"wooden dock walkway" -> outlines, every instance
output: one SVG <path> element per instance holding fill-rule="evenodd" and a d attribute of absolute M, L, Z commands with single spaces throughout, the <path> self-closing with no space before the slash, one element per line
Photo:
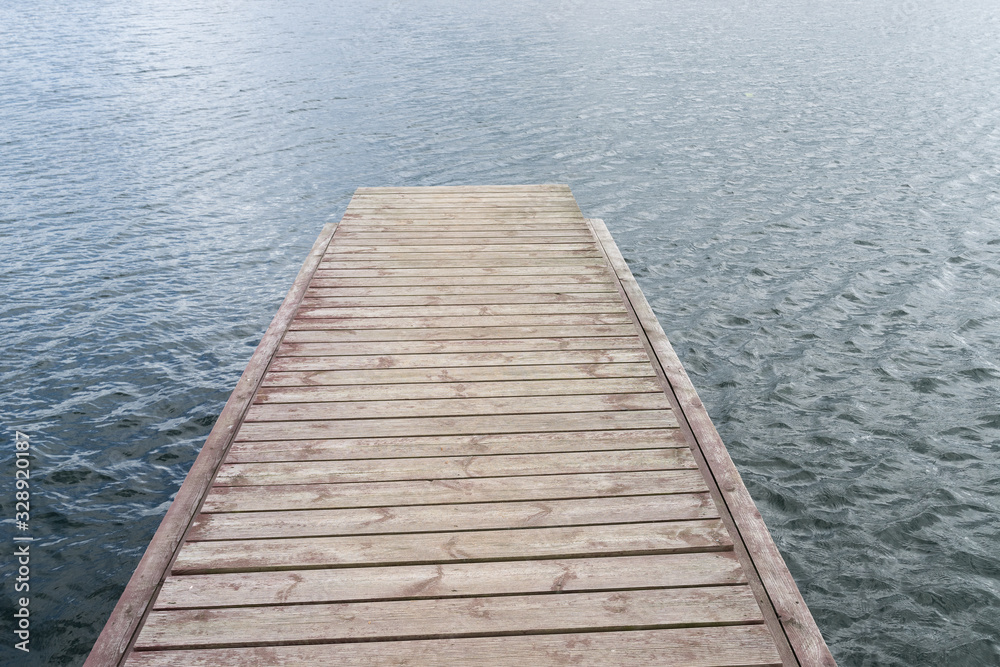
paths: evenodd
<path fill-rule="evenodd" d="M 231 665 L 553 665 L 834 665 L 833 659 L 702 405 L 603 222 L 584 219 L 567 186 L 519 186 L 358 189 L 339 225 L 327 225 L 243 375 L 87 661 L 87 666 L 180 667 Z"/>

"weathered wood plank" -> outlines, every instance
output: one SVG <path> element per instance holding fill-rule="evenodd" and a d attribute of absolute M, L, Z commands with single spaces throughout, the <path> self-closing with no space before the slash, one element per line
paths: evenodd
<path fill-rule="evenodd" d="M 451 667 L 458 664 L 467 667 L 565 667 L 607 667 L 611 655 L 616 667 L 771 667 L 782 664 L 768 630 L 762 625 L 736 625 L 732 626 L 614 632 L 562 633 L 558 634 L 388 642 L 345 643 L 257 648 L 186 651 L 137 651 L 128 662 L 129 667 L 216 667 L 221 664 L 236 667 L 258 667 L 262 664 L 279 664 L 285 667 L 313 667 L 317 665 L 380 665 L 400 667 Z"/>
<path fill-rule="evenodd" d="M 259 422 L 343 419 L 375 419 L 413 417 L 434 417 L 494 415 L 512 415 L 544 413 L 597 412 L 616 410 L 669 410 L 669 403 L 661 392 L 651 393 L 561 396 L 554 395 L 533 397 L 529 402 L 520 397 L 424 399 L 407 399 L 380 401 L 315 402 L 287 404 L 254 404 L 247 413 L 244 422 Z"/>
<path fill-rule="evenodd" d="M 322 276 L 317 276 L 311 284 L 312 288 L 368 287 L 381 289 L 396 288 L 423 288 L 427 287 L 450 288 L 476 288 L 485 287 L 487 291 L 517 286 L 527 289 L 556 289 L 567 290 L 566 284 L 595 287 L 602 292 L 610 288 L 617 290 L 606 274 L 600 273 L 546 274 L 482 275 L 463 278 L 449 275 L 439 275 L 439 271 L 421 271 L 427 275 L 398 276 L 388 275 L 378 278 L 378 271 L 366 269 L 358 271 L 336 270 L 325 270 Z"/>
<path fill-rule="evenodd" d="M 548 285 L 522 284 L 488 285 L 481 286 L 471 285 L 375 286 L 359 287 L 311 287 L 307 292 L 308 298 L 347 298 L 393 296 L 447 296 L 462 295 L 515 294 L 533 295 L 538 294 L 618 294 L 610 282 L 593 284 L 561 283 Z"/>
<path fill-rule="evenodd" d="M 357 254 L 384 255 L 390 257 L 402 255 L 427 253 L 436 254 L 460 253 L 465 254 L 503 254 L 511 257 L 536 256 L 538 252 L 559 253 L 568 256 L 598 256 L 599 250 L 595 242 L 575 243 L 561 242 L 557 240 L 537 243 L 501 244 L 462 244 L 458 245 L 442 243 L 434 244 L 401 245 L 397 244 L 375 245 L 338 244 L 329 249 L 324 258 L 328 261 L 339 261 L 342 256 Z M 546 254 L 541 256 L 554 256 Z"/>
<path fill-rule="evenodd" d="M 175 576 L 166 578 L 155 606 L 159 610 L 374 600 L 459 597 L 514 594 L 728 585 L 745 583 L 745 577 L 733 552 L 702 553 L 557 560 L 509 561 L 478 563 L 446 563 L 437 565 L 353 568 Z"/>
<path fill-rule="evenodd" d="M 318 329 L 288 331 L 284 340 L 288 342 L 390 341 L 431 341 L 509 339 L 599 337 L 632 337 L 636 333 L 633 324 L 614 325 L 513 326 L 509 327 L 459 327 L 412 330 L 382 329 L 346 330 L 342 329 L 324 330 Z"/>
<path fill-rule="evenodd" d="M 377 243 L 384 246 L 407 246 L 474 245 L 487 243 L 493 246 L 500 246 L 524 244 L 540 244 L 593 243 L 593 237 L 582 227 L 578 230 L 553 231 L 549 230 L 495 231 L 488 230 L 474 231 L 445 231 L 431 232 L 412 230 L 393 232 L 387 231 L 384 227 L 380 232 L 362 231 L 342 232 L 338 237 L 338 248 L 352 248 L 356 246 L 369 246 Z"/>
<path fill-rule="evenodd" d="M 223 463 L 214 482 L 216 486 L 246 486 L 343 483 L 348 482 L 433 479 L 437 480 L 490 477 L 654 470 L 695 469 L 696 465 L 689 450 L 684 448 L 651 449 L 539 454 L 521 454 L 484 456 L 316 461 L 301 462 Z"/>
<path fill-rule="evenodd" d="M 328 510 L 302 510 L 287 512 L 249 512 L 200 514 L 187 535 L 187 541 L 233 540 L 396 533 L 439 532 L 509 528 L 610 524 L 719 518 L 708 493 L 545 501 L 465 504 Z"/>
<path fill-rule="evenodd" d="M 574 432 L 528 433 L 512 435 L 447 436 L 400 438 L 353 438 L 318 440 L 291 440 L 234 442 L 225 459 L 229 463 L 356 459 L 416 458 L 431 456 L 460 456 L 596 451 L 630 449 L 653 449 L 667 447 L 687 447 L 687 443 L 679 429 L 650 429 L 644 430 L 593 431 L 582 434 Z"/>
<path fill-rule="evenodd" d="M 308 342 L 298 342 L 286 339 L 278 351 L 278 356 L 361 356 L 384 355 L 524 352 L 610 349 L 615 350 L 644 348 L 638 336 L 620 337 L 598 337 L 550 338 L 518 338 L 474 339 L 468 340 L 456 339 L 435 341 L 335 342 L 314 341 Z M 657 391 L 662 391 L 657 384 Z"/>
<path fill-rule="evenodd" d="M 605 314 L 601 313 L 577 314 L 546 314 L 499 316 L 425 316 L 403 317 L 337 317 L 325 318 L 311 317 L 294 320 L 290 326 L 291 330 L 384 329 L 389 328 L 412 329 L 463 327 L 550 326 L 583 326 L 625 324 L 630 322 L 630 317 L 626 312 Z"/>
<path fill-rule="evenodd" d="M 620 303 L 618 294 L 610 292 L 584 292 L 574 293 L 538 292 L 530 294 L 518 293 L 488 293 L 453 295 L 424 295 L 420 296 L 394 295 L 355 297 L 343 297 L 313 292 L 309 292 L 302 302 L 303 308 L 368 308 L 390 306 L 400 306 L 411 307 L 457 305 L 493 306 L 495 305 L 577 303 L 592 304 L 599 303 L 607 305 Z"/>
<path fill-rule="evenodd" d="M 545 234 L 561 234 L 565 232 L 577 233 L 582 230 L 588 233 L 587 238 L 592 238 L 584 220 L 574 220 L 560 221 L 543 221 L 539 222 L 525 221 L 520 222 L 505 221 L 501 227 L 487 220 L 476 223 L 466 222 L 462 223 L 398 220 L 386 220 L 382 222 L 376 220 L 341 222 L 344 231 L 366 233 L 383 231 L 389 233 L 400 232 L 429 234 L 455 232 L 479 233 L 493 231 L 501 233 L 541 232 Z"/>
<path fill-rule="evenodd" d="M 729 550 L 732 546 L 731 537 L 718 519 L 616 525 L 537 528 L 431 533 L 326 537 L 186 543 L 174 563 L 172 574 L 205 574 L 215 572 L 229 572 L 371 565 L 405 565 L 427 563 L 511 559 L 519 560 L 545 558 L 599 556 Z"/>
<path fill-rule="evenodd" d="M 201 512 L 267 511 L 456 503 L 549 500 L 634 495 L 702 492 L 708 490 L 705 481 L 698 470 L 686 470 L 575 474 L 409 481 L 269 486 L 266 494 L 261 494 L 259 487 L 213 487 L 206 498 Z"/>
<path fill-rule="evenodd" d="M 630 410 L 630 411 L 493 415 L 415 418 L 358 419 L 311 421 L 244 422 L 237 435 L 237 440 L 311 439 L 337 437 L 380 437 L 487 434 L 556 431 L 574 431 L 655 428 L 672 428 L 678 425 L 675 415 L 669 410 Z"/>
<path fill-rule="evenodd" d="M 565 365 L 460 367 L 448 369 L 391 369 L 344 371 L 269 372 L 265 377 L 265 386 L 325 386 L 438 382 L 443 383 L 461 383 L 485 381 L 525 381 L 555 379 L 650 377 L 655 376 L 649 363 L 609 363 Z"/>
<path fill-rule="evenodd" d="M 472 383 L 450 382 L 437 383 L 295 387 L 263 387 L 258 393 L 254 401 L 260 404 L 283 403 L 311 403 L 316 402 L 409 400 L 463 398 L 486 398 L 528 396 L 570 396 L 586 394 L 597 395 L 658 392 L 659 386 L 654 378 L 615 378 L 576 380 L 476 382 Z"/>
<path fill-rule="evenodd" d="M 446 268 L 474 269 L 521 268 L 532 268 L 536 274 L 545 274 L 545 269 L 552 269 L 560 274 L 566 268 L 598 268 L 598 256 L 564 256 L 536 257 L 529 253 L 522 253 L 525 257 L 518 258 L 494 256 L 503 253 L 481 253 L 464 256 L 460 253 L 435 255 L 428 254 L 418 257 L 410 257 L 402 256 L 391 258 L 372 255 L 361 255 L 346 257 L 337 256 L 336 260 L 325 261 L 323 265 L 324 270 L 352 270 L 375 269 L 380 271 L 395 269 L 422 269 L 437 272 Z"/>
<path fill-rule="evenodd" d="M 645 349 L 640 348 L 606 349 L 554 350 L 519 352 L 465 352 L 431 354 L 365 355 L 283 356 L 275 359 L 270 368 L 271 372 L 398 369 L 419 368 L 454 369 L 465 367 L 560 365 L 641 363 L 649 361 Z M 315 346 L 324 346 L 329 344 L 319 343 Z"/>
<path fill-rule="evenodd" d="M 456 637 L 488 634 L 537 633 L 584 630 L 644 629 L 757 623 L 761 614 L 748 587 L 741 585 L 715 587 L 641 590 L 550 595 L 482 597 L 477 598 L 346 603 L 204 610 L 155 611 L 151 614 L 137 642 L 138 649 L 259 646 L 268 644 Z"/>

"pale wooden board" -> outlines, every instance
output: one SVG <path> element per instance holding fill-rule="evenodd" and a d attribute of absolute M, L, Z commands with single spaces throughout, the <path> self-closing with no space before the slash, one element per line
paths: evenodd
<path fill-rule="evenodd" d="M 428 600 L 341 603 L 202 610 L 154 611 L 149 617 L 136 644 L 138 648 L 176 648 L 268 645 L 273 643 L 435 638 L 504 633 L 538 633 L 580 630 L 648 629 L 698 625 L 744 624 L 761 621 L 760 613 L 747 585 L 602 592 Z"/>
<path fill-rule="evenodd" d="M 427 221 L 431 222 L 468 223 L 481 224 L 486 221 L 493 221 L 500 225 L 509 222 L 544 221 L 565 221 L 582 220 L 582 216 L 563 211 L 553 211 L 541 209 L 531 211 L 507 210 L 484 210 L 457 212 L 443 210 L 436 212 L 418 213 L 404 210 L 360 211 L 356 213 L 348 211 L 341 218 L 346 223 L 372 221 L 382 224 L 392 220 L 419 222 Z"/>
<path fill-rule="evenodd" d="M 212 540 L 255 539 L 395 533 L 438 532 L 465 530 L 628 523 L 674 520 L 719 518 L 708 493 L 545 501 L 465 504 L 330 510 L 304 510 L 285 512 L 247 512 L 202 514 L 196 518 L 186 538 L 189 542 Z"/>
<path fill-rule="evenodd" d="M 445 306 L 386 306 L 329 308 L 300 306 L 296 318 L 373 318 L 377 319 L 450 317 L 573 314 L 595 313 L 600 314 L 617 314 L 627 312 L 621 303 L 608 302 L 590 303 L 578 303 L 471 305 Z"/>
<path fill-rule="evenodd" d="M 228 572 L 370 565 L 400 565 L 437 562 L 625 555 L 629 554 L 680 553 L 732 549 L 732 540 L 719 519 L 616 525 L 533 528 L 432 533 L 352 536 L 185 543 L 173 565 L 172 574 L 205 574 L 213 572 Z"/>
<path fill-rule="evenodd" d="M 561 293 L 553 292 L 527 294 L 519 293 L 492 293 L 453 295 L 391 295 L 355 297 L 346 297 L 310 292 L 302 302 L 304 308 L 332 308 L 343 307 L 358 308 L 392 306 L 404 306 L 409 307 L 453 305 L 471 305 L 484 306 L 522 304 L 584 303 L 589 304 L 597 303 L 612 304 L 620 303 L 617 293 L 607 292 Z"/>
<path fill-rule="evenodd" d="M 432 479 L 436 480 L 523 475 L 540 475 L 651 470 L 694 469 L 696 465 L 688 448 L 672 448 L 541 454 L 521 454 L 484 456 L 316 461 L 299 462 L 223 463 L 215 480 L 216 485 L 242 486 L 340 483 L 347 482 Z"/>
<path fill-rule="evenodd" d="M 375 459 L 438 456 L 457 456 L 570 452 L 673 447 L 687 447 L 687 443 L 679 429 L 650 429 L 646 430 L 595 431 L 583 433 L 572 432 L 530 433 L 511 435 L 447 436 L 406 438 L 363 438 L 345 439 L 236 442 L 231 446 L 226 458 L 227 463 L 239 463 L 316 460 Z"/>
<path fill-rule="evenodd" d="M 290 329 L 295 330 L 372 329 L 396 328 L 401 329 L 415 329 L 464 327 L 553 326 L 582 326 L 626 324 L 631 323 L 629 315 L 624 312 L 607 314 L 545 314 L 502 316 L 425 316 L 403 317 L 339 317 L 323 318 L 313 317 L 297 319 L 291 323 Z"/>
<path fill-rule="evenodd" d="M 555 253 L 576 256 L 595 256 L 600 252 L 596 242 L 579 243 L 554 241 L 536 243 L 500 244 L 448 244 L 444 243 L 432 244 L 402 245 L 398 244 L 374 245 L 338 244 L 328 250 L 324 258 L 328 261 L 339 261 L 342 255 L 360 254 L 383 255 L 391 257 L 403 254 L 419 254 L 423 253 L 442 254 L 460 253 L 465 254 L 500 254 L 511 257 L 521 257 L 523 252 L 535 257 L 538 252 Z"/>
<path fill-rule="evenodd" d="M 440 233 L 457 234 L 478 234 L 495 232 L 501 237 L 530 232 L 545 236 L 554 235 L 586 233 L 588 240 L 592 238 L 584 221 L 580 221 L 504 222 L 501 226 L 486 220 L 476 223 L 454 223 L 442 222 L 386 220 L 382 222 L 375 220 L 367 220 L 340 224 L 346 232 L 367 234 L 384 232 L 388 234 L 407 233 L 431 235 Z"/>
<path fill-rule="evenodd" d="M 392 232 L 382 228 L 380 232 L 364 231 L 345 231 L 338 235 L 338 247 L 347 248 L 358 246 L 367 246 L 376 243 L 387 246 L 426 246 L 482 244 L 487 243 L 493 246 L 500 246 L 526 244 L 593 243 L 592 237 L 585 229 L 557 231 L 547 230 L 495 231 L 484 230 L 478 231 L 443 231 L 431 232 L 412 230 Z"/>
<path fill-rule="evenodd" d="M 337 342 L 314 341 L 310 342 L 298 342 L 286 338 L 276 356 L 358 356 L 456 353 L 488 353 L 581 350 L 604 350 L 643 349 L 642 340 L 638 336 L 604 337 L 541 338 L 454 339 L 437 341 Z M 662 391 L 657 384 L 657 391 Z"/>
<path fill-rule="evenodd" d="M 503 340 L 539 338 L 610 337 L 633 337 L 637 331 L 631 323 L 614 325 L 596 325 L 485 327 L 468 327 L 432 328 L 416 330 L 378 329 L 348 330 L 340 329 L 326 330 L 316 329 L 288 331 L 283 339 L 287 342 L 395 341 Z"/>
<path fill-rule="evenodd" d="M 464 367 L 560 365 L 638 363 L 649 362 L 646 352 L 643 348 L 628 348 L 619 350 L 611 349 L 587 350 L 556 350 L 533 352 L 498 352 L 380 355 L 288 356 L 278 357 L 271 363 L 270 372 L 357 370 L 428 368 L 449 370 Z M 328 344 L 318 342 L 317 347 Z"/>
<path fill-rule="evenodd" d="M 326 269 L 309 284 L 313 288 L 365 287 L 385 289 L 397 287 L 412 288 L 433 287 L 484 288 L 490 291 L 515 286 L 530 290 L 565 289 L 566 284 L 597 287 L 601 290 L 616 289 L 605 273 L 588 271 L 557 274 L 553 273 L 542 275 L 525 273 L 519 274 L 482 274 L 463 277 L 442 273 L 448 269 L 442 268 L 438 270 L 413 270 L 413 275 L 399 274 L 405 269 L 385 270 L 386 275 L 379 277 L 379 270 L 367 269 L 356 270 L 336 269 Z"/>
<path fill-rule="evenodd" d="M 527 382 L 536 380 L 610 378 L 654 377 L 653 368 L 647 363 L 608 363 L 567 365 L 460 367 L 445 369 L 382 369 L 347 371 L 329 371 L 269 372 L 265 377 L 264 386 L 318 386 L 394 384 L 438 382 L 443 383 L 457 383 L 513 381 Z"/>
<path fill-rule="evenodd" d="M 547 183 L 540 184 L 471 185 L 427 186 L 394 186 L 360 187 L 356 189 L 356 195 L 375 195 L 379 196 L 394 195 L 424 195 L 434 197 L 443 195 L 466 196 L 480 196 L 486 193 L 506 195 L 513 195 L 522 194 L 526 196 L 552 196 L 555 192 L 563 196 L 572 196 L 568 184 L 559 184 Z"/>
<path fill-rule="evenodd" d="M 745 583 L 745 577 L 733 552 L 700 553 L 556 560 L 512 561 L 426 565 L 175 576 L 167 577 L 156 603 L 156 609 L 206 608 L 263 605 L 469 596 L 726 585 Z"/>
<path fill-rule="evenodd" d="M 387 437 L 441 435 L 465 435 L 554 431 L 572 431 L 655 428 L 671 428 L 678 425 L 673 412 L 665 410 L 630 410 L 632 411 L 471 416 L 349 420 L 244 422 L 237 435 L 237 440 L 311 439 L 337 437 Z"/>
<path fill-rule="evenodd" d="M 259 487 L 238 487 L 214 486 L 206 497 L 201 512 L 267 511 L 437 504 L 594 498 L 646 494 L 707 492 L 705 480 L 697 469 L 683 470 L 574 474 L 433 480 L 269 486 L 263 495 Z"/>
<path fill-rule="evenodd" d="M 552 269 L 551 275 L 562 275 L 568 269 L 598 269 L 600 260 L 597 256 L 563 256 L 541 257 L 534 256 L 530 253 L 520 253 L 527 256 L 521 258 L 497 257 L 500 253 L 483 253 L 464 255 L 460 253 L 435 255 L 427 254 L 412 258 L 404 256 L 389 258 L 371 255 L 361 255 L 344 258 L 339 257 L 334 261 L 324 261 L 323 268 L 327 270 L 350 270 L 355 271 L 376 269 L 380 271 L 393 269 L 412 270 L 418 269 L 436 273 L 446 268 L 490 270 L 501 268 L 530 268 L 537 274 L 544 274 L 546 269 Z"/>
<path fill-rule="evenodd" d="M 610 632 L 566 633 L 538 635 L 387 642 L 345 643 L 257 648 L 179 651 L 147 651 L 133 653 L 128 667 L 197 667 L 281 665 L 285 667 L 314 667 L 318 665 L 349 665 L 357 667 L 453 667 L 458 664 L 467 667 L 608 667 L 611 656 L 616 667 L 772 667 L 782 665 L 769 632 L 763 625 L 737 625 L 733 626 Z"/>
<path fill-rule="evenodd" d="M 409 384 L 355 385 L 301 387 L 262 387 L 254 401 L 259 404 L 331 402 L 342 401 L 369 401 L 536 396 L 559 396 L 566 397 L 584 394 L 594 395 L 657 392 L 660 387 L 652 377 L 641 378 L 609 378 L 578 380 L 490 381 L 465 383 L 452 382 Z"/>
<path fill-rule="evenodd" d="M 379 278 L 404 277 L 408 278 L 427 277 L 447 277 L 452 279 L 453 284 L 475 284 L 478 278 L 497 278 L 503 276 L 521 276 L 522 278 L 513 282 L 520 284 L 528 282 L 539 283 L 547 280 L 551 282 L 584 281 L 598 279 L 603 282 L 608 282 L 614 279 L 605 263 L 595 260 L 577 261 L 570 263 L 564 263 L 552 266 L 534 265 L 527 265 L 468 267 L 450 267 L 438 264 L 422 267 L 410 268 L 378 267 L 365 269 L 345 268 L 330 262 L 327 267 L 319 266 L 311 284 L 316 285 L 318 280 L 333 278 L 366 277 Z M 533 276 L 529 282 L 523 276 Z"/>
<path fill-rule="evenodd" d="M 363 287 L 311 287 L 307 292 L 308 298 L 352 298 L 365 297 L 440 296 L 506 294 L 510 295 L 573 294 L 618 294 L 611 283 L 585 284 L 567 282 L 544 285 L 526 284 L 485 285 L 427 285 L 387 286 L 383 285 Z"/>
<path fill-rule="evenodd" d="M 408 400 L 317 402 L 286 404 L 254 404 L 247 413 L 244 422 L 346 419 L 373 419 L 411 417 L 430 417 L 531 414 L 540 413 L 597 412 L 615 410 L 669 410 L 669 403 L 660 391 L 656 393 L 557 396 L 537 396 L 528 401 L 521 397 L 477 398 L 459 398 Z"/>

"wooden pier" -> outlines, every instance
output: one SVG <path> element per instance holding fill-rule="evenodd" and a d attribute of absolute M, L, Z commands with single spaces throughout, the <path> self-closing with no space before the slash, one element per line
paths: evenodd
<path fill-rule="evenodd" d="M 664 666 L 834 665 L 833 659 L 708 416 L 604 224 L 584 218 L 566 185 L 416 188 L 360 188 L 339 224 L 324 228 L 85 664 L 139 667 L 370 665 Z"/>

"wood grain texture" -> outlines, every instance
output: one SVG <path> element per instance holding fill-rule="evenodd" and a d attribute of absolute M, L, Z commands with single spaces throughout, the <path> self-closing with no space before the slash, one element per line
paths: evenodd
<path fill-rule="evenodd" d="M 330 510 L 302 510 L 286 512 L 247 512 L 202 514 L 197 517 L 187 537 L 187 541 L 233 540 L 396 533 L 426 532 L 555 526 L 642 523 L 658 521 L 715 518 L 719 517 L 708 493 L 544 501 L 465 504 Z"/>
<path fill-rule="evenodd" d="M 760 613 L 747 585 L 713 587 L 450 599 L 344 603 L 224 609 L 155 611 L 151 614 L 136 645 L 141 649 L 173 649 L 203 646 L 216 648 L 295 643 L 461 637 L 480 635 L 665 628 L 760 622 Z"/>
<path fill-rule="evenodd" d="M 447 563 L 432 565 L 352 568 L 173 576 L 167 578 L 156 604 L 157 609 L 203 608 L 427 598 L 466 597 L 470 596 L 727 585 L 746 583 L 741 568 L 732 551 L 703 553 L 523 561 L 505 561 L 481 563 Z"/>
<path fill-rule="evenodd" d="M 433 479 L 444 480 L 478 477 L 501 477 L 519 475 L 542 475 L 645 470 L 669 470 L 697 468 L 689 449 L 682 448 L 667 448 L 543 454 L 538 453 L 482 456 L 344 460 L 338 461 L 275 462 L 238 464 L 225 462 L 221 465 L 214 483 L 218 486 L 255 486 L 301 484 L 325 484 L 349 482 Z"/>
<path fill-rule="evenodd" d="M 473 667 L 565 667 L 608 667 L 610 655 L 616 667 L 772 667 L 782 664 L 766 627 L 758 625 L 587 633 L 561 633 L 537 635 L 388 642 L 345 643 L 257 648 L 186 651 L 146 651 L 133 653 L 129 667 L 196 667 L 281 665 L 285 667 L 314 667 L 318 665 L 349 665 L 359 667 L 451 667 L 458 665 Z"/>
<path fill-rule="evenodd" d="M 412 400 L 395 400 L 276 403 L 254 404 L 246 414 L 245 422 L 347 419 L 375 419 L 413 417 L 432 417 L 496 415 L 512 415 L 544 413 L 597 412 L 615 410 L 670 410 L 669 403 L 662 393 L 620 393 L 600 395 L 548 396 L 535 396 L 530 402 L 521 397 L 422 399 Z"/>
<path fill-rule="evenodd" d="M 633 524 L 467 531 L 455 532 L 276 539 L 188 542 L 173 563 L 172 574 L 196 574 L 223 572 L 427 563 L 599 556 L 729 550 L 732 546 L 731 537 L 718 519 Z"/>
<path fill-rule="evenodd" d="M 705 481 L 697 469 L 630 472 L 542 475 L 455 479 L 433 479 L 401 481 L 268 486 L 263 494 L 258 486 L 214 486 L 206 497 L 201 512 L 278 511 L 359 507 L 417 505 L 613 497 L 631 495 L 707 492 Z"/>
<path fill-rule="evenodd" d="M 657 392 L 660 388 L 654 379 L 649 377 L 632 378 L 599 378 L 560 380 L 524 380 L 363 385 L 264 387 L 257 394 L 256 405 L 269 404 L 304 403 L 347 401 L 384 401 L 430 399 L 465 398 L 523 397 L 625 394 Z"/>
<path fill-rule="evenodd" d="M 443 384 L 513 381 L 528 382 L 539 380 L 558 380 L 656 377 L 653 368 L 648 363 L 635 363 L 552 364 L 540 366 L 499 366 L 411 369 L 391 369 L 316 371 L 270 371 L 265 377 L 264 386 L 325 386 L 403 384 L 437 382 Z"/>
<path fill-rule="evenodd" d="M 311 440 L 289 440 L 234 442 L 226 458 L 227 463 L 336 460 L 347 459 L 380 459 L 512 454 L 532 454 L 674 447 L 687 448 L 687 442 L 680 429 L 659 429 L 576 432 L 554 432 L 460 436 L 439 436 L 388 438 L 346 438 Z"/>
<path fill-rule="evenodd" d="M 672 428 L 679 425 L 672 411 L 662 409 L 594 412 L 491 415 L 370 419 L 334 419 L 307 421 L 244 422 L 237 435 L 238 440 L 310 439 L 338 437 L 385 437 L 451 435 L 466 435 L 541 432 L 657 428 Z"/>
<path fill-rule="evenodd" d="M 420 354 L 384 354 L 353 356 L 349 355 L 322 355 L 324 343 L 317 343 L 309 350 L 314 353 L 310 355 L 276 357 L 269 370 L 273 372 L 343 370 L 409 368 L 425 368 L 448 369 L 463 367 L 602 364 L 629 363 L 648 363 L 649 359 L 644 348 L 628 347 L 621 349 L 550 350 L 523 352 L 487 352 Z"/>

